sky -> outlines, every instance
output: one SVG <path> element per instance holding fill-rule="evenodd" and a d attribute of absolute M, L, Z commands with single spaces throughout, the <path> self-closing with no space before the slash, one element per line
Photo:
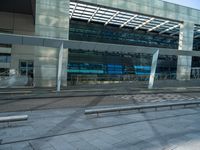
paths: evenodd
<path fill-rule="evenodd" d="M 178 4 L 181 5 L 193 8 L 198 9 L 200 10 L 200 0 L 162 0 L 165 1 Z"/>

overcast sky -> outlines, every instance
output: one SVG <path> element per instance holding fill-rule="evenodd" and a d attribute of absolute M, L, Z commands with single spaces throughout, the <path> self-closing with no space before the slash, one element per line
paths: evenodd
<path fill-rule="evenodd" d="M 194 8 L 197 9 L 199 9 L 200 11 L 200 0 L 162 0 L 165 1 L 178 4 L 181 5 Z"/>

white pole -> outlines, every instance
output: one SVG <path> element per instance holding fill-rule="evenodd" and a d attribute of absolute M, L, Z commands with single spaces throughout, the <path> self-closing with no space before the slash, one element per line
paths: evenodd
<path fill-rule="evenodd" d="M 63 54 L 63 42 L 62 42 L 59 49 L 58 65 L 57 80 L 57 92 L 60 92 L 61 83 L 62 69 Z"/>
<path fill-rule="evenodd" d="M 156 50 L 156 51 L 153 55 L 151 68 L 151 72 L 150 75 L 148 88 L 150 89 L 154 88 L 153 87 L 155 76 L 157 65 L 158 58 L 159 52 L 159 50 Z"/>

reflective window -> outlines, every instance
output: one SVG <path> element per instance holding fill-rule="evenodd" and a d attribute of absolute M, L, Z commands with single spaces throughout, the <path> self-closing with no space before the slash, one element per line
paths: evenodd
<path fill-rule="evenodd" d="M 92 41 L 97 42 L 111 43 L 120 44 L 136 45 L 141 46 L 159 47 L 166 48 L 170 48 L 177 49 L 178 47 L 178 38 L 176 37 L 171 37 L 161 36 L 163 35 L 158 36 L 157 34 L 146 34 L 146 32 L 140 31 L 135 31 L 131 28 L 123 28 L 121 29 L 117 26 L 105 26 L 100 24 L 92 23 L 89 24 L 85 22 L 76 20 L 71 20 L 70 23 L 69 39 L 74 40 Z"/>
<path fill-rule="evenodd" d="M 11 59 L 11 58 L 10 54 L 6 54 L 0 53 L 0 62 L 3 63 L 10 63 Z"/>

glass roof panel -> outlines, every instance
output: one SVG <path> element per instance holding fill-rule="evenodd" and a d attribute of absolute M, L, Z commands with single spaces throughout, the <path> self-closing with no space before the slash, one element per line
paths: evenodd
<path fill-rule="evenodd" d="M 92 12 L 93 12 L 97 9 L 86 8 L 85 11 Z"/>
<path fill-rule="evenodd" d="M 116 24 L 122 27 L 132 27 L 134 28 L 139 26 L 138 30 L 139 29 L 144 29 L 148 31 L 163 32 L 162 34 L 166 33 L 170 33 L 174 34 L 174 33 L 179 31 L 180 26 L 176 26 L 180 23 L 179 22 L 171 21 L 158 18 L 153 19 L 149 22 L 146 22 L 151 19 L 151 17 L 143 15 L 141 15 L 129 12 L 123 11 L 118 12 L 118 10 L 101 7 L 97 6 L 84 4 L 75 2 L 70 2 L 69 10 L 70 18 L 74 18 L 78 19 L 87 20 L 92 19 L 89 21 L 100 22 L 105 24 L 105 25 L 110 24 Z M 200 34 L 200 25 L 195 25 L 194 31 L 195 31 L 194 35 Z M 108 22 L 107 24 L 104 23 Z"/>

